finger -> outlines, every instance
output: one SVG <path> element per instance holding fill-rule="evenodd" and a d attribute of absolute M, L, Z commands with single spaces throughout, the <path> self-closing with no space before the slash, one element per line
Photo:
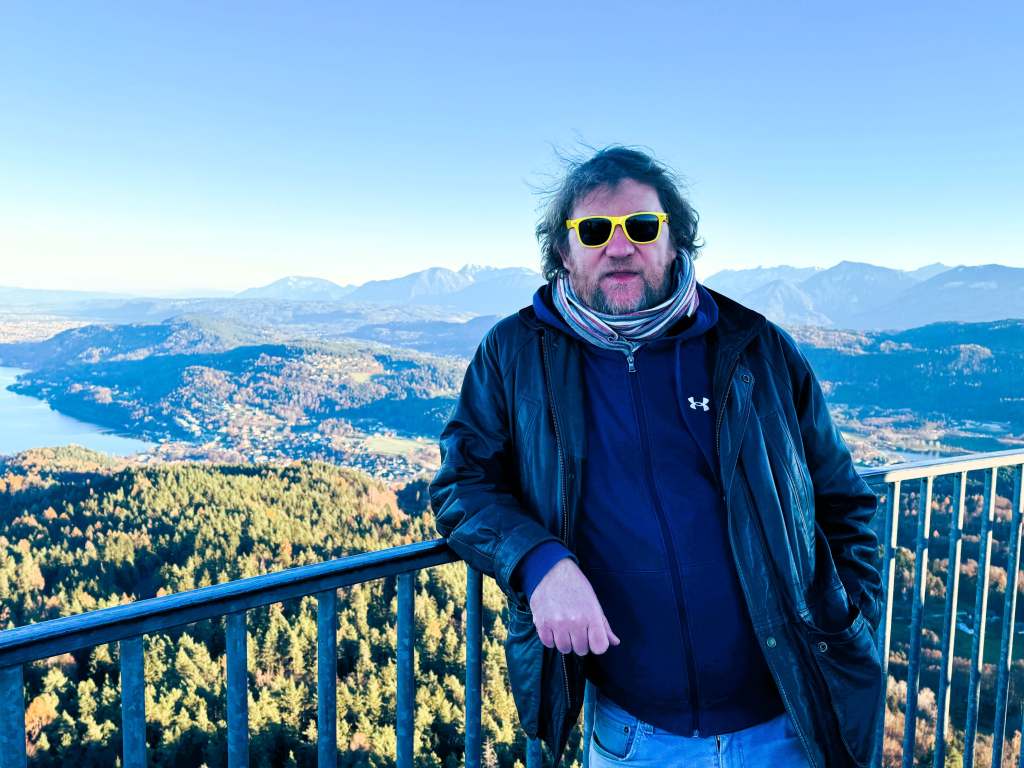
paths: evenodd
<path fill-rule="evenodd" d="M 555 644 L 560 652 L 564 654 L 571 653 L 573 648 L 571 638 L 568 632 L 562 628 L 554 631 Z"/>
<path fill-rule="evenodd" d="M 576 628 L 570 632 L 574 652 L 578 655 L 585 655 L 589 652 L 588 631 L 586 628 Z"/>
<path fill-rule="evenodd" d="M 552 630 L 546 625 L 545 625 L 537 629 L 540 638 L 543 645 L 549 648 L 554 647 L 554 638 Z"/>
<path fill-rule="evenodd" d="M 588 626 L 589 645 L 591 650 L 596 654 L 602 654 L 608 649 L 608 637 L 602 625 L 592 624 Z"/>
<path fill-rule="evenodd" d="M 604 617 L 604 624 L 607 634 L 613 645 L 619 645 L 621 641 L 614 633 L 611 629 L 606 617 Z"/>

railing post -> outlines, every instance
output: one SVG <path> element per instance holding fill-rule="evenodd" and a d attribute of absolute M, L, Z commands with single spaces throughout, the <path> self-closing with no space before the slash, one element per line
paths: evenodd
<path fill-rule="evenodd" d="M 138 636 L 119 641 L 120 655 L 123 764 L 125 768 L 143 768 L 147 765 L 146 748 L 145 691 L 143 637 Z"/>
<path fill-rule="evenodd" d="M 1022 504 L 1022 480 L 1024 480 L 1024 465 L 1017 465 L 1013 475 L 1012 514 L 1011 518 L 1009 546 L 1007 560 L 1007 584 L 1004 594 L 1003 623 L 997 681 L 995 695 L 995 717 L 993 737 L 993 766 L 1001 766 L 1007 715 L 1006 711 L 1017 599 L 1017 578 L 1020 566 L 1021 526 Z M 1024 736 L 1022 736 L 1022 751 L 1024 751 Z"/>
<path fill-rule="evenodd" d="M 946 734 L 949 723 L 950 698 L 949 693 L 953 676 L 958 597 L 962 551 L 962 531 L 964 523 L 967 472 L 960 472 L 954 479 L 952 499 L 953 508 L 950 521 L 949 538 L 949 552 L 946 579 L 946 589 L 941 646 L 942 657 L 937 698 L 937 714 L 933 768 L 945 768 Z"/>
<path fill-rule="evenodd" d="M 246 611 L 229 614 L 226 619 L 227 689 L 227 709 L 228 729 L 227 740 L 229 768 L 248 768 L 249 762 L 247 643 Z"/>
<path fill-rule="evenodd" d="M 482 699 L 481 695 L 482 661 L 482 573 L 467 563 L 467 591 L 465 624 L 466 640 L 466 670 L 465 689 L 466 693 L 465 714 L 465 768 L 480 768 L 482 757 L 481 746 L 481 715 Z"/>
<path fill-rule="evenodd" d="M 318 768 L 336 768 L 337 762 L 337 591 L 332 589 L 318 594 L 317 599 L 317 760 Z"/>
<path fill-rule="evenodd" d="M 415 696 L 415 662 L 413 637 L 414 617 L 414 579 L 417 571 L 398 574 L 397 579 L 398 606 L 397 621 L 397 675 L 396 730 L 397 768 L 413 768 Z"/>
<path fill-rule="evenodd" d="M 23 669 L 21 665 L 0 668 L 0 768 L 27 768 L 24 688 Z"/>
<path fill-rule="evenodd" d="M 896 548 L 901 495 L 901 481 L 897 480 L 888 484 L 885 524 L 885 536 L 882 563 L 882 582 L 884 593 L 884 604 L 877 638 L 881 663 L 882 695 L 878 705 L 883 708 L 875 736 L 874 757 L 871 764 L 876 768 L 881 768 L 882 760 L 882 746 L 884 734 L 889 655 L 895 573 L 894 560 Z"/>
<path fill-rule="evenodd" d="M 914 600 L 912 604 L 909 657 L 907 677 L 907 699 L 905 709 L 905 725 L 903 743 L 902 768 L 914 768 L 914 759 L 920 664 L 922 627 L 927 588 L 928 545 L 930 536 L 930 526 L 933 477 L 929 475 L 921 480 L 919 490 L 918 520 L 915 547 L 915 567 Z"/>
<path fill-rule="evenodd" d="M 974 615 L 974 631 L 967 706 L 967 713 L 965 719 L 965 745 L 963 759 L 963 768 L 973 768 L 975 744 L 977 734 L 979 699 L 984 658 L 984 644 L 987 612 L 988 583 L 991 558 L 991 530 L 994 514 L 998 467 L 986 470 L 985 481 L 984 504 L 979 542 L 977 579 Z"/>

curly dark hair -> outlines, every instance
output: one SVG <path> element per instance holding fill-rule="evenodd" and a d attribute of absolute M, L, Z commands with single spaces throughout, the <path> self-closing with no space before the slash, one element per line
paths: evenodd
<path fill-rule="evenodd" d="M 567 173 L 553 187 L 540 191 L 548 199 L 535 231 L 541 248 L 542 272 L 546 280 L 552 280 L 563 267 L 562 257 L 568 250 L 568 231 L 565 224 L 577 202 L 599 187 L 613 187 L 626 178 L 651 186 L 657 191 L 661 205 L 669 215 L 668 223 L 671 242 L 678 256 L 686 254 L 695 259 L 702 244 L 697 241 L 698 214 L 681 194 L 682 183 L 675 172 L 645 152 L 635 148 L 621 145 L 611 145 L 600 149 L 588 159 L 563 157 Z"/>

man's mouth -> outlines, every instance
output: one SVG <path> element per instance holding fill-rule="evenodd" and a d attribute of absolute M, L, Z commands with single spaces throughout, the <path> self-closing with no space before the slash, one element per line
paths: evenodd
<path fill-rule="evenodd" d="M 616 271 L 612 272 L 606 273 L 605 277 L 609 277 L 615 280 L 626 280 L 638 275 L 639 273 L 632 271 Z"/>

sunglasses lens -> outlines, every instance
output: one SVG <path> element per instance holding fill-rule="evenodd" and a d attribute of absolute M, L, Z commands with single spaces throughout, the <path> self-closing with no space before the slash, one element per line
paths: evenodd
<path fill-rule="evenodd" d="M 660 224 L 659 217 L 651 214 L 637 214 L 627 218 L 625 224 L 627 234 L 634 242 L 645 243 L 654 241 L 658 237 L 660 230 Z"/>
<path fill-rule="evenodd" d="M 610 236 L 612 227 L 611 223 L 608 219 L 599 217 L 594 217 L 581 220 L 578 224 L 577 230 L 580 241 L 583 245 L 590 246 L 597 246 L 602 244 L 608 240 Z"/>

